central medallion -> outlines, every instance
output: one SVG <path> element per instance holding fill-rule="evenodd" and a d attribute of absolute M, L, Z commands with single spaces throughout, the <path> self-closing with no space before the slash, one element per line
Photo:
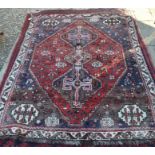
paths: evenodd
<path fill-rule="evenodd" d="M 73 66 L 71 70 L 67 73 L 61 76 L 55 80 L 53 82 L 53 87 L 59 91 L 66 99 L 70 101 L 72 107 L 75 108 L 81 108 L 84 103 L 87 99 L 89 97 L 100 88 L 101 88 L 101 82 L 90 75 L 83 69 L 83 64 L 85 59 L 85 55 L 83 50 L 81 45 L 79 44 L 78 44 L 75 49 L 75 52 L 70 56 L 73 57 L 75 61 L 73 61 L 74 63 L 72 64 Z M 69 95 L 72 94 L 74 95 Z"/>

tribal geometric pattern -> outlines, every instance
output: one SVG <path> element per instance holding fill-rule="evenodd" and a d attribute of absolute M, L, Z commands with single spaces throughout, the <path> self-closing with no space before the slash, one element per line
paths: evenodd
<path fill-rule="evenodd" d="M 128 140 L 139 143 L 148 140 L 155 139 L 155 82 L 154 69 L 148 57 L 147 52 L 138 32 L 134 19 L 132 17 L 113 13 L 88 10 L 57 11 L 49 11 L 49 10 L 27 15 L 21 34 L 12 54 L 12 58 L 1 82 L 0 89 L 0 137 L 9 137 L 18 138 L 21 136 L 23 141 L 41 142 L 62 145 L 80 146 L 86 143 L 95 146 L 109 144 L 114 141 L 113 145 L 122 144 L 124 140 Z"/>

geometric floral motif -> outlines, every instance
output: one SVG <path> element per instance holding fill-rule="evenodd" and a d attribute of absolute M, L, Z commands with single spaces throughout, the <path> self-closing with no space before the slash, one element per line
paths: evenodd
<path fill-rule="evenodd" d="M 109 117 L 104 117 L 106 118 L 102 118 L 100 121 L 101 127 L 110 127 L 114 126 L 114 120 L 113 119 Z"/>
<path fill-rule="evenodd" d="M 108 18 L 110 19 L 105 19 L 103 22 L 104 24 L 109 25 L 111 26 L 120 24 L 122 22 L 118 19 L 120 18 L 112 17 Z"/>
<path fill-rule="evenodd" d="M 66 63 L 62 62 L 58 62 L 54 65 L 57 66 L 59 68 L 64 68 L 66 65 Z"/>
<path fill-rule="evenodd" d="M 99 61 L 96 61 L 92 63 L 92 66 L 95 68 L 101 67 L 102 65 L 103 64 Z"/>
<path fill-rule="evenodd" d="M 54 19 L 54 20 L 50 18 L 47 19 L 42 22 L 42 25 L 45 27 L 53 27 L 59 24 L 59 21 Z"/>
<path fill-rule="evenodd" d="M 52 114 L 52 115 L 46 118 L 45 121 L 45 125 L 48 127 L 54 127 L 58 125 L 59 125 L 59 120 L 57 116 L 54 115 L 56 114 Z"/>
<path fill-rule="evenodd" d="M 136 105 L 125 105 L 118 113 L 118 117 L 121 119 L 130 126 L 139 126 L 143 120 L 147 117 L 146 112 L 145 112 L 142 110 Z"/>
<path fill-rule="evenodd" d="M 28 125 L 28 124 L 34 120 L 38 115 L 39 113 L 37 109 L 31 104 L 22 104 L 20 105 L 14 109 L 12 110 L 11 114 L 17 123 L 24 124 Z"/>

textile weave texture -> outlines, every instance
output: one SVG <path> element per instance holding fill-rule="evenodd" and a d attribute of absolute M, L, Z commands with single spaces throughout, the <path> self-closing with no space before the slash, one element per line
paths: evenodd
<path fill-rule="evenodd" d="M 150 60 L 149 55 L 140 35 L 137 28 L 136 23 L 133 18 L 122 13 L 108 9 L 98 9 L 94 10 L 58 10 L 52 11 L 48 10 L 30 14 L 28 14 L 18 39 L 10 57 L 10 61 L 1 82 L 0 87 L 0 146 L 146 146 L 150 146 L 154 144 L 155 134 L 155 80 L 154 68 Z"/>

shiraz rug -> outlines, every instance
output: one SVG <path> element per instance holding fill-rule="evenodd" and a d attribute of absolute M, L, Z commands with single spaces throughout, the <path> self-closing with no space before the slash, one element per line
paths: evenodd
<path fill-rule="evenodd" d="M 153 145 L 155 137 L 155 80 L 154 68 L 151 62 L 145 46 L 139 33 L 135 22 L 133 18 L 113 9 L 97 9 L 93 10 L 49 10 L 28 14 L 19 37 L 14 48 L 7 68 L 0 85 L 0 138 L 3 142 L 0 141 L 0 145 L 5 146 L 19 146 L 33 146 L 31 145 L 40 146 L 126 146 L 138 146 Z"/>

